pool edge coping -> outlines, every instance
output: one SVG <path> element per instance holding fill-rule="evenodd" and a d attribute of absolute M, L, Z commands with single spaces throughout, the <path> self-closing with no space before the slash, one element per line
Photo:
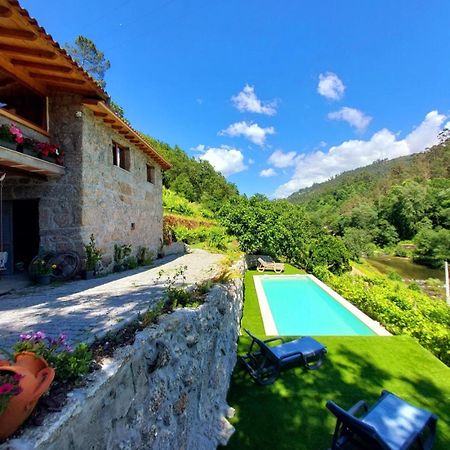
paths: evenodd
<path fill-rule="evenodd" d="M 253 278 L 261 314 L 266 335 L 269 336 L 278 335 L 278 331 L 266 296 L 262 284 L 262 279 L 271 277 L 284 278 L 301 278 L 308 277 L 336 301 L 339 303 L 361 321 L 365 325 L 369 328 L 378 336 L 393 336 L 380 324 L 371 318 L 360 310 L 354 305 L 313 275 L 309 274 L 294 274 L 290 275 L 253 275 Z"/>

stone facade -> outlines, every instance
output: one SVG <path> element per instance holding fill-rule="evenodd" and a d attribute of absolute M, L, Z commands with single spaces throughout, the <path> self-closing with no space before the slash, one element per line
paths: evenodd
<path fill-rule="evenodd" d="M 169 315 L 159 317 L 158 323 L 137 334 L 135 344 L 117 351 L 112 360 L 93 376 L 89 386 L 74 391 L 64 409 L 48 416 L 40 427 L 27 429 L 21 437 L 5 443 L 0 450 L 21 450 L 118 449 L 193 450 L 214 449 L 220 444 L 225 445 L 234 430 L 226 419 L 233 412 L 226 403 L 226 397 L 232 371 L 236 362 L 236 352 L 243 298 L 242 279 L 236 279 L 229 283 L 214 287 L 208 295 L 205 303 L 197 309 L 180 309 Z"/>
<path fill-rule="evenodd" d="M 62 178 L 46 180 L 27 176 L 19 177 L 7 177 L 4 188 L 4 200 L 39 199 L 39 219 L 40 247 L 46 250 L 57 251 L 74 250 L 82 252 L 83 248 L 83 242 L 80 235 L 82 194 L 81 162 L 83 153 L 81 145 L 82 121 L 75 118 L 75 112 L 80 109 L 81 97 L 67 94 L 55 94 L 49 100 L 49 119 L 50 141 L 59 144 L 65 153 L 65 161 L 66 173 Z M 38 137 L 32 135 L 30 131 L 21 126 L 19 127 L 24 130 L 24 134 L 42 141 L 48 140 L 43 136 Z"/>
<path fill-rule="evenodd" d="M 97 243 L 104 253 L 106 266 L 112 262 L 114 244 L 132 244 L 135 254 L 140 246 L 147 247 L 156 255 L 162 241 L 162 177 L 159 165 L 113 130 L 82 105 L 82 97 L 71 94 L 56 93 L 49 97 L 49 123 L 50 141 L 59 144 L 65 153 L 65 175 L 60 178 L 46 180 L 27 176 L 19 177 L 7 177 L 4 189 L 4 200 L 39 199 L 39 219 L 40 247 L 46 250 L 57 251 L 74 250 L 83 256 L 83 245 L 88 242 L 91 232 L 95 235 Z M 112 140 L 130 149 L 131 161 L 130 172 L 113 165 L 112 158 Z M 146 163 L 155 167 L 155 183 L 147 182 Z M 49 140 L 44 136 L 37 136 L 35 132 L 20 125 L 25 135 L 43 141 Z"/>
<path fill-rule="evenodd" d="M 150 248 L 155 257 L 162 242 L 162 176 L 160 167 L 139 149 L 132 146 L 121 136 L 105 125 L 100 118 L 95 118 L 90 110 L 83 108 L 83 129 L 82 136 L 83 158 L 82 183 L 83 187 L 82 204 L 82 239 L 87 242 L 90 234 L 94 233 L 106 256 L 106 262 L 111 262 L 114 244 L 131 244 L 136 251 L 139 246 Z M 130 170 L 128 171 L 112 164 L 112 141 L 130 149 Z M 147 181 L 147 164 L 155 167 L 155 179 L 153 184 Z"/>

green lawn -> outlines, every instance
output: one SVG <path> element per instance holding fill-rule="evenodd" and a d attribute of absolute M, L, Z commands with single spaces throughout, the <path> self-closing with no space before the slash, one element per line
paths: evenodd
<path fill-rule="evenodd" d="M 271 386 L 261 387 L 254 384 L 238 365 L 235 370 L 228 400 L 230 405 L 236 409 L 236 416 L 231 420 L 236 430 L 227 448 L 234 449 L 277 449 L 321 450 L 329 447 L 335 423 L 334 418 L 325 407 L 326 400 L 331 399 L 343 407 L 351 407 L 357 400 L 364 399 L 371 403 L 377 399 L 382 389 L 387 389 L 416 405 L 434 412 L 439 416 L 436 449 L 445 450 L 450 448 L 450 369 L 409 337 L 403 336 L 387 337 L 318 337 L 328 348 L 327 362 L 318 370 L 309 372 L 297 369 L 286 372 Z M 264 331 L 252 278 L 257 272 L 251 271 L 246 273 L 244 315 L 241 324 L 264 338 Z M 250 342 L 247 337 L 240 337 L 239 352 L 243 353 Z M 297 273 L 296 269 L 288 266 L 287 273 Z"/>

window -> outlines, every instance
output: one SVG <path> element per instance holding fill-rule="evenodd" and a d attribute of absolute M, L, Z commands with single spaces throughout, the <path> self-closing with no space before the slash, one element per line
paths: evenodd
<path fill-rule="evenodd" d="M 118 144 L 114 142 L 112 143 L 113 163 L 114 165 L 128 171 L 130 170 L 130 150 L 127 148 L 123 147 Z"/>
<path fill-rule="evenodd" d="M 147 165 L 147 181 L 153 184 L 155 183 L 155 167 L 150 165 Z"/>
<path fill-rule="evenodd" d="M 0 109 L 8 113 L 12 114 L 29 122 L 45 130 L 46 128 L 46 100 L 44 96 L 38 95 L 4 72 L 0 69 Z"/>

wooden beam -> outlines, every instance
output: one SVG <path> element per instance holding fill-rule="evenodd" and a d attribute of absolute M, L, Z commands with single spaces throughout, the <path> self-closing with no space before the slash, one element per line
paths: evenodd
<path fill-rule="evenodd" d="M 98 117 L 106 117 L 107 115 L 107 114 L 102 112 L 94 111 L 94 115 Z"/>
<path fill-rule="evenodd" d="M 104 119 L 104 122 L 108 124 L 112 124 L 116 122 L 114 119 Z M 120 126 L 119 128 L 121 128 Z M 105 115 L 106 117 L 106 114 Z"/>
<path fill-rule="evenodd" d="M 38 79 L 52 82 L 53 81 L 57 83 L 67 83 L 71 84 L 82 85 L 86 83 L 86 81 L 82 79 L 72 78 L 65 77 L 48 74 L 32 72 L 29 73 L 30 77 Z"/>
<path fill-rule="evenodd" d="M 28 30 L 20 29 L 8 28 L 0 26 L 0 37 L 4 37 L 17 39 L 24 40 L 32 41 L 37 39 L 37 35 L 32 32 Z"/>
<path fill-rule="evenodd" d="M 25 67 L 29 68 L 45 70 L 51 71 L 53 72 L 68 73 L 72 71 L 71 67 L 53 64 L 48 64 L 34 61 L 19 59 L 12 58 L 10 63 L 16 66 Z"/>
<path fill-rule="evenodd" d="M 0 6 L 0 17 L 3 18 L 7 18 L 11 16 L 12 14 L 12 10 L 4 6 Z"/>
<path fill-rule="evenodd" d="M 58 56 L 55 52 L 42 49 L 26 47 L 19 46 L 0 43 L 0 51 L 11 53 L 18 55 L 28 55 L 44 59 L 54 59 Z"/>
<path fill-rule="evenodd" d="M 120 125 L 112 125 L 112 128 L 118 130 L 122 128 Z"/>

